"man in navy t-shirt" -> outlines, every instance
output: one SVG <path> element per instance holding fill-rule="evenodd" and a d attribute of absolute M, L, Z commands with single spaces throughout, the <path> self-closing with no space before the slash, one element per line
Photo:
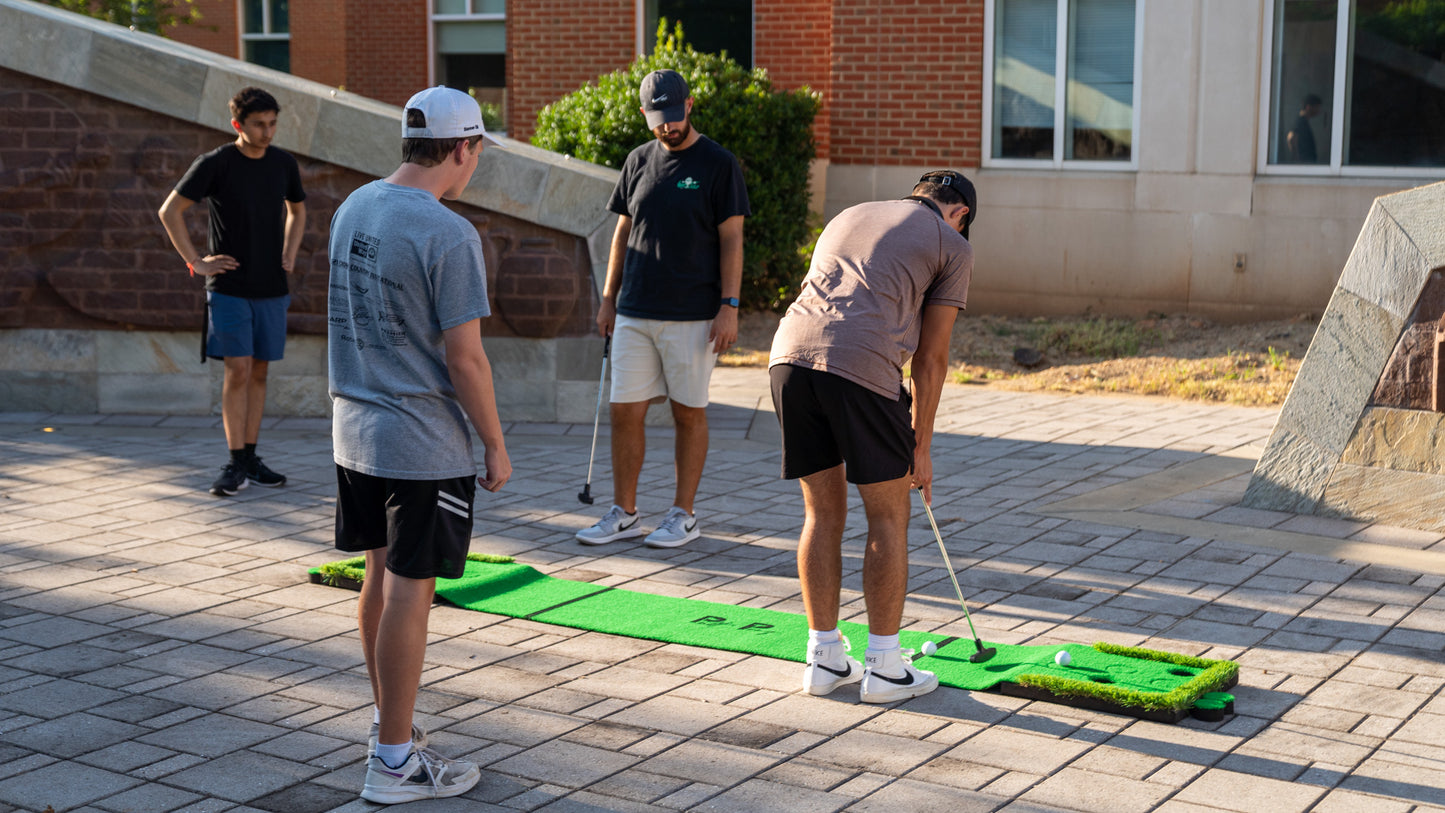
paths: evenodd
<path fill-rule="evenodd" d="M 581 543 L 595 545 L 644 535 L 637 507 L 637 487 L 644 456 L 644 418 L 650 402 L 669 399 L 676 429 L 675 450 L 676 487 L 672 507 L 645 541 L 652 547 L 674 548 L 700 536 L 693 505 L 707 453 L 708 429 L 705 413 L 710 375 L 718 354 L 736 342 L 743 255 L 743 223 L 750 210 L 740 165 L 731 153 L 691 127 L 693 100 L 684 77 L 672 70 L 658 70 L 644 78 L 639 92 L 641 111 L 656 138 L 629 153 L 608 208 L 618 215 L 597 322 L 600 335 L 612 337 L 612 389 L 610 409 L 614 504 L 597 524 L 576 534 Z"/>
<path fill-rule="evenodd" d="M 289 297 L 287 274 L 293 270 L 305 227 L 304 193 L 296 160 L 271 144 L 276 132 L 279 108 L 274 96 L 259 88 L 248 86 L 229 100 L 236 140 L 198 157 L 161 207 L 159 216 L 172 242 L 192 274 L 204 276 L 207 295 L 206 356 L 224 360 L 222 419 L 230 457 L 210 490 L 216 496 L 231 496 L 251 483 L 269 488 L 285 484 L 286 478 L 267 467 L 255 453 L 264 406 L 269 362 L 283 358 Z M 190 238 L 183 214 L 201 199 L 207 201 L 209 210 L 207 251 L 197 250 Z"/>

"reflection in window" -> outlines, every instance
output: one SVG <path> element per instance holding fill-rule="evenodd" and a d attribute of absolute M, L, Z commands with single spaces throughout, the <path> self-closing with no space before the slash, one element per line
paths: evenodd
<path fill-rule="evenodd" d="M 725 53 L 743 67 L 752 68 L 753 52 L 753 0 L 649 0 L 646 4 L 646 15 L 644 33 L 644 45 L 649 54 L 654 45 L 659 18 L 667 19 L 669 31 L 679 22 L 683 24 L 684 40 L 697 51 L 707 53 Z"/>
<path fill-rule="evenodd" d="M 497 130 L 505 130 L 506 88 L 506 0 L 433 0 L 432 20 L 435 27 L 435 74 L 437 83 L 470 93 L 482 104 L 487 128 Z"/>
<path fill-rule="evenodd" d="M 1001 159 L 1035 159 L 1052 161 L 1130 161 L 1132 157 L 1136 57 L 1134 0 L 995 0 L 993 36 L 991 157 Z M 1065 82 L 1060 86 L 1058 65 L 1065 65 Z"/>
<path fill-rule="evenodd" d="M 289 49 L 290 40 L 289 25 L 289 10 L 287 0 L 244 0 L 242 41 L 244 60 L 283 72 L 290 72 Z"/>
<path fill-rule="evenodd" d="M 1445 0 L 1275 0 L 1270 129 L 1267 158 L 1270 164 L 1289 165 L 1404 167 L 1445 167 L 1445 26 Z M 1344 76 L 1343 88 L 1337 86 L 1335 76 Z"/>

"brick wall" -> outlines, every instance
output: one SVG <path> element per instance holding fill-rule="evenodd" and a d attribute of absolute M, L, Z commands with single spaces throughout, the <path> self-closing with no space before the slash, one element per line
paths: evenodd
<path fill-rule="evenodd" d="M 238 57 L 240 53 L 237 5 L 235 0 L 195 0 L 195 6 L 202 18 L 195 24 L 178 26 L 164 33 L 172 39 L 230 57 Z"/>
<path fill-rule="evenodd" d="M 626 67 L 635 59 L 635 3 L 631 0 L 531 0 L 508 3 L 508 134 L 526 141 L 535 131 L 536 114 L 541 108 L 603 74 Z"/>
<path fill-rule="evenodd" d="M 347 4 L 346 51 L 349 55 L 346 87 L 349 91 L 399 106 L 428 84 L 428 0 L 344 0 Z"/>
<path fill-rule="evenodd" d="M 829 158 L 831 107 L 829 100 L 831 86 L 832 0 L 797 0 L 793 2 L 764 2 L 756 0 L 754 5 L 755 33 L 755 64 L 766 69 L 777 90 L 788 90 L 806 86 L 822 95 L 823 104 L 814 123 L 814 135 L 818 159 Z"/>
<path fill-rule="evenodd" d="M 830 90 L 830 156 L 833 163 L 885 165 L 921 164 L 960 167 L 979 166 L 982 104 L 983 1 L 915 0 L 905 3 L 876 0 L 834 0 L 833 5 L 832 46 L 832 84 Z"/>
<path fill-rule="evenodd" d="M 197 331 L 203 299 L 202 280 L 190 277 L 159 222 L 157 210 L 196 156 L 231 140 L 223 133 L 0 67 L 0 328 L 161 329 Z M 584 241 L 522 220 L 460 204 L 450 206 L 474 224 L 482 236 L 497 319 L 483 320 L 483 336 L 517 335 L 543 314 L 549 329 L 571 337 L 595 333 L 590 263 Z M 347 196 L 371 177 L 297 154 L 306 196 L 307 226 L 290 284 L 293 299 L 287 321 L 292 332 L 325 334 L 329 224 L 336 209 Z M 532 292 L 506 284 L 510 276 L 529 274 L 540 263 L 548 273 L 553 290 Z M 186 213 L 192 239 L 199 248 L 206 246 L 206 206 L 200 203 Z M 562 310 L 558 291 L 571 291 L 576 303 L 570 313 Z"/>
<path fill-rule="evenodd" d="M 358 60 L 349 58 L 346 33 L 349 17 L 349 4 L 344 0 L 308 0 L 289 5 L 292 46 L 290 51 L 291 71 L 294 75 L 332 86 L 349 86 L 347 75 L 349 67 Z"/>

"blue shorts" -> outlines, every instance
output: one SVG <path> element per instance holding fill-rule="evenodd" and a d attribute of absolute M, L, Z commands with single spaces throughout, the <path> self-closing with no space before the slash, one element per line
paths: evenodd
<path fill-rule="evenodd" d="M 286 339 L 286 314 L 290 299 L 289 294 L 279 297 L 252 299 L 232 296 L 215 292 L 207 292 L 208 309 L 206 353 L 210 358 L 248 357 L 267 362 L 283 359 Z"/>

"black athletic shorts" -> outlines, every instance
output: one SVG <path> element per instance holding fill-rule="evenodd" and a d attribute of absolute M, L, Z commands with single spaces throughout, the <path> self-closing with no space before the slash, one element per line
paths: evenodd
<path fill-rule="evenodd" d="M 847 482 L 865 484 L 892 481 L 910 473 L 916 441 L 912 428 L 911 397 L 905 389 L 897 400 L 891 400 L 837 375 L 781 363 L 770 368 L 772 397 L 782 434 L 782 476 L 786 479 L 798 479 L 844 463 Z"/>
<path fill-rule="evenodd" d="M 477 480 L 472 476 L 439 480 L 406 480 L 377 477 L 360 473 L 337 465 L 338 497 L 336 507 L 335 548 L 352 553 L 387 547 L 386 569 L 406 578 L 425 579 L 436 577 L 455 578 L 462 577 L 472 532 L 472 510 Z"/>

